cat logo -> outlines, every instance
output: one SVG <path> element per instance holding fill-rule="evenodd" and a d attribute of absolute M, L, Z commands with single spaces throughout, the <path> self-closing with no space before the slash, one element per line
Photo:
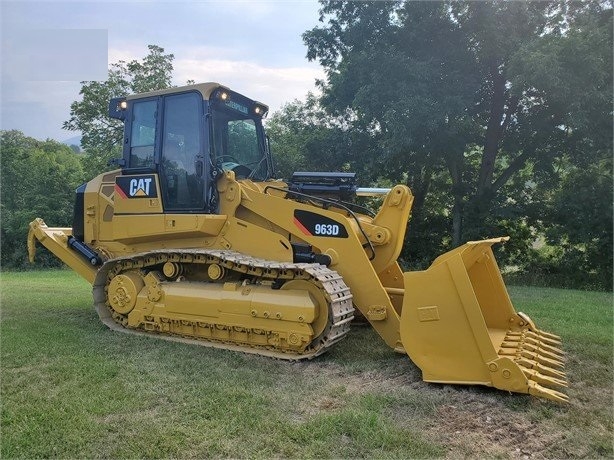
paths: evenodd
<path fill-rule="evenodd" d="M 116 178 L 115 191 L 118 197 L 123 198 L 157 198 L 157 187 L 154 175 L 140 175 L 138 176 L 119 176 Z"/>
<path fill-rule="evenodd" d="M 150 178 L 143 178 L 139 179 L 130 179 L 129 194 L 130 196 L 141 197 L 149 196 L 150 185 L 153 179 Z"/>

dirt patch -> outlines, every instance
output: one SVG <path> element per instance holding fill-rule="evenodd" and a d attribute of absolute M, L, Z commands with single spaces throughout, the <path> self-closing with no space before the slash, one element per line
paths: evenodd
<path fill-rule="evenodd" d="M 548 458 L 553 445 L 564 439 L 564 434 L 558 430 L 553 430 L 546 421 L 537 422 L 528 418 L 526 413 L 516 413 L 495 402 L 483 402 L 476 396 L 470 394 L 455 399 L 454 404 L 445 404 L 436 408 L 436 418 L 427 424 L 430 434 L 439 442 L 448 446 L 448 457 L 455 458 L 459 456 L 537 459 Z"/>
<path fill-rule="evenodd" d="M 433 442 L 447 447 L 447 457 L 533 459 L 553 458 L 555 452 L 562 452 L 559 444 L 568 444 L 566 432 L 556 421 L 563 415 L 542 401 L 522 395 L 510 395 L 491 388 L 474 386 L 466 387 L 425 383 L 413 364 L 376 371 L 371 370 L 349 374 L 342 366 L 331 363 L 310 363 L 301 364 L 301 373 L 325 380 L 328 393 L 320 395 L 300 408 L 301 414 L 309 416 L 321 412 L 335 411 L 344 408 L 354 396 L 366 394 L 394 394 L 401 403 L 386 408 L 386 415 L 399 424 L 422 433 Z M 543 414 L 554 410 L 554 418 Z M 336 393 L 335 388 L 344 390 Z"/>
<path fill-rule="evenodd" d="M 422 381 L 420 370 L 406 357 L 401 357 L 405 359 L 395 362 L 393 366 L 387 367 L 377 370 L 349 371 L 341 365 L 331 362 L 324 363 L 316 361 L 301 363 L 296 364 L 302 374 L 309 377 L 318 378 L 323 378 L 327 381 L 346 386 L 348 391 L 360 393 L 368 392 L 377 389 L 385 392 L 385 391 L 403 386 L 422 386 L 427 385 Z"/>

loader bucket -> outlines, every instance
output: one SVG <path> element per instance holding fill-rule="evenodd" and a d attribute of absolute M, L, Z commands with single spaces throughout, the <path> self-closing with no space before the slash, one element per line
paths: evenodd
<path fill-rule="evenodd" d="M 513 308 L 490 246 L 509 238 L 497 238 L 467 243 L 437 258 L 427 270 L 404 273 L 405 292 L 400 331 L 403 344 L 412 361 L 422 370 L 424 380 L 430 382 L 485 385 L 508 391 L 525 393 L 565 403 L 569 397 L 558 390 L 567 386 L 559 337 L 537 329 L 529 317 Z"/>

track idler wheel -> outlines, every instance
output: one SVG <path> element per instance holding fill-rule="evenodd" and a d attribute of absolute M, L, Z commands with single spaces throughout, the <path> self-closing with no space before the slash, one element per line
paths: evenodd
<path fill-rule="evenodd" d="M 111 281 L 108 288 L 108 300 L 111 307 L 117 314 L 126 315 L 135 307 L 137 301 L 137 297 L 139 293 L 144 286 L 144 281 L 140 274 L 136 272 L 128 272 L 115 276 Z"/>

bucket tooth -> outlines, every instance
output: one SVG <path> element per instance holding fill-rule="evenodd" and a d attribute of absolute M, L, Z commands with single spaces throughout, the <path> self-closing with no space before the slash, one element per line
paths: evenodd
<path fill-rule="evenodd" d="M 545 350 L 555 355 L 557 355 L 562 358 L 565 354 L 564 353 L 561 349 L 551 345 L 547 344 L 542 341 L 533 339 L 534 338 L 527 337 L 526 342 L 527 343 L 534 345 L 543 350 Z"/>
<path fill-rule="evenodd" d="M 538 383 L 547 387 L 567 388 L 567 382 L 556 378 L 543 375 L 535 370 L 531 369 L 521 368 L 526 377 L 532 381 Z"/>
<path fill-rule="evenodd" d="M 508 331 L 506 338 L 511 338 L 513 337 L 518 338 L 522 338 L 526 337 L 534 339 L 555 347 L 559 347 L 563 344 L 559 338 L 553 338 L 552 335 L 539 330 L 531 331 L 533 330 L 527 330 L 525 331 Z"/>
<path fill-rule="evenodd" d="M 562 342 L 551 339 L 538 334 L 533 334 L 537 339 L 538 340 L 545 344 L 547 344 L 554 347 L 559 348 L 562 346 Z"/>
<path fill-rule="evenodd" d="M 521 366 L 527 369 L 533 369 L 541 374 L 556 378 L 562 380 L 566 380 L 566 376 L 565 373 L 542 365 L 537 362 L 524 358 L 520 358 L 515 361 Z"/>
<path fill-rule="evenodd" d="M 545 366 L 552 367 L 556 369 L 564 369 L 564 362 L 560 360 L 554 359 L 549 358 L 535 353 L 528 352 L 526 353 L 530 353 L 537 362 Z"/>
<path fill-rule="evenodd" d="M 557 348 L 542 342 L 536 339 L 531 336 L 526 334 L 520 335 L 513 335 L 508 332 L 506 335 L 503 343 L 506 348 L 514 348 L 512 347 L 523 348 L 527 344 L 532 345 L 530 346 L 540 348 L 556 355 L 560 358 L 564 357 L 563 356 L 563 352 Z"/>
<path fill-rule="evenodd" d="M 566 403 L 570 401 L 567 395 L 558 391 L 549 389 L 544 387 L 533 381 L 529 381 L 528 393 L 534 396 L 540 397 L 551 400 L 559 402 Z"/>
<path fill-rule="evenodd" d="M 559 360 L 553 360 L 529 351 L 521 349 L 505 348 L 501 348 L 499 351 L 499 355 L 504 356 L 515 356 L 519 358 L 522 357 L 531 360 L 535 361 L 540 364 L 549 367 L 557 369 L 564 369 L 564 363 Z"/>
<path fill-rule="evenodd" d="M 542 341 L 535 337 L 531 332 L 523 336 L 506 336 L 506 342 L 514 343 L 518 343 L 521 348 L 524 344 L 529 344 L 540 349 L 548 352 L 561 358 L 564 356 L 564 352 L 558 348 Z"/>
<path fill-rule="evenodd" d="M 517 312 L 518 316 L 524 320 L 528 327 L 528 330 L 540 335 L 545 338 L 556 341 L 559 346 L 561 343 L 561 337 L 557 335 L 538 329 L 535 324 L 528 315 L 521 312 Z"/>
<path fill-rule="evenodd" d="M 550 352 L 538 346 L 525 342 L 520 344 L 512 342 L 503 342 L 501 346 L 503 348 L 516 348 L 522 350 L 526 350 L 535 353 L 540 356 L 559 362 L 563 365 L 562 357 L 555 353 Z"/>
<path fill-rule="evenodd" d="M 540 344 L 543 348 L 553 352 L 560 355 L 561 356 L 565 356 L 565 352 L 562 350 L 560 345 L 554 345 L 550 344 L 543 340 L 536 340 L 536 342 Z"/>
<path fill-rule="evenodd" d="M 541 331 L 534 332 L 530 331 L 527 331 L 526 335 L 536 340 L 554 347 L 560 347 L 562 344 L 561 339 L 557 340 L 549 337 L 541 333 Z"/>
<path fill-rule="evenodd" d="M 544 338 L 545 338 L 556 341 L 558 344 L 562 344 L 561 338 L 560 336 L 546 332 L 542 330 L 536 329 L 535 332 L 537 333 Z"/>

